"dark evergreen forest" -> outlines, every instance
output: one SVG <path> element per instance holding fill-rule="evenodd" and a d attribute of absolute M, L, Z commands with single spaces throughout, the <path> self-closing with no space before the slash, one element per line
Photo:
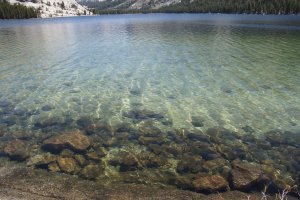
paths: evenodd
<path fill-rule="evenodd" d="M 148 9 L 138 10 L 120 9 L 116 10 L 111 8 L 123 1 L 119 0 L 119 1 L 110 2 L 106 2 L 88 3 L 86 5 L 94 9 L 95 14 L 112 14 L 135 13 L 149 13 L 153 12 L 176 13 L 236 13 L 259 14 L 300 14 L 300 0 L 195 0 L 191 2 L 188 0 L 182 0 L 182 2 L 178 4 L 173 5 L 155 10 Z"/>
<path fill-rule="evenodd" d="M 12 5 L 5 1 L 2 1 L 0 0 L 0 19 L 13 19 L 32 18 L 36 18 L 37 16 L 37 11 L 33 8 L 28 8 L 22 5 L 20 5 L 16 4 Z"/>
<path fill-rule="evenodd" d="M 242 13 L 263 14 L 261 13 L 268 14 L 295 14 L 300 13 L 300 0 L 195 0 L 191 3 L 187 0 L 182 0 L 182 3 L 175 5 L 159 9 L 162 12 L 197 12 L 204 13 L 208 12 L 215 13 Z"/>

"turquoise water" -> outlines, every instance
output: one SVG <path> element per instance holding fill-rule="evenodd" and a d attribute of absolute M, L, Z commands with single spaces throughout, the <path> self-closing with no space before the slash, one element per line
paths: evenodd
<path fill-rule="evenodd" d="M 199 14 L 148 14 L 146 15 L 114 15 L 90 17 L 0 21 L 0 123 L 9 133 L 21 130 L 33 134 L 35 139 L 49 133 L 56 133 L 67 129 L 82 128 L 78 120 L 88 118 L 88 123 L 96 123 L 100 121 L 110 127 L 110 131 L 116 132 L 118 127 L 125 123 L 138 127 L 148 120 L 152 120 L 156 127 L 163 131 L 174 129 L 190 128 L 205 131 L 212 127 L 223 127 L 242 136 L 249 135 L 258 138 L 264 138 L 266 132 L 275 129 L 292 132 L 299 140 L 300 122 L 300 16 L 219 15 Z M 116 149 L 137 148 L 136 153 L 145 147 L 124 146 L 105 147 L 111 156 Z M 148 111 L 147 117 L 133 112 Z M 176 158 L 172 158 L 171 166 L 176 165 Z"/>

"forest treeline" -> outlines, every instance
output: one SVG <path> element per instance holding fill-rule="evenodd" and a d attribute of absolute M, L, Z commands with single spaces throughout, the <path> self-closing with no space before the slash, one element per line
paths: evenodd
<path fill-rule="evenodd" d="M 182 0 L 181 3 L 176 4 L 158 9 L 153 10 L 149 9 L 136 10 L 122 9 L 117 9 L 119 10 L 109 8 L 109 1 L 105 4 L 94 5 L 94 14 L 109 14 L 144 13 L 158 12 L 167 13 L 236 13 L 259 14 L 300 14 L 300 0 L 195 0 L 191 2 L 190 0 Z M 113 3 L 116 4 L 117 0 Z"/>
<path fill-rule="evenodd" d="M 15 4 L 13 5 L 4 0 L 0 0 L 0 19 L 15 19 L 32 18 L 36 18 L 38 14 L 36 10 L 33 8 L 29 8 L 25 6 L 17 4 Z"/>
<path fill-rule="evenodd" d="M 213 13 L 237 13 L 260 14 L 296 14 L 300 13 L 300 0 L 195 0 L 191 3 L 190 0 L 182 0 L 181 4 L 171 5 L 173 6 L 165 7 L 158 10 L 161 12 L 188 12 L 197 13 L 195 12 L 206 13 L 210 12 Z"/>

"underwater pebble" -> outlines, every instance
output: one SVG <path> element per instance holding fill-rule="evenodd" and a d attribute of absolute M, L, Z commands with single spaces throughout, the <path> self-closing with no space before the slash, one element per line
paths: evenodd
<path fill-rule="evenodd" d="M 225 93 L 229 94 L 233 92 L 231 88 L 224 86 L 223 86 L 220 88 L 222 92 L 223 91 Z"/>
<path fill-rule="evenodd" d="M 193 122 L 191 122 L 193 126 L 198 127 L 203 127 L 204 126 L 203 122 L 204 122 L 203 118 L 199 116 L 193 116 L 191 117 L 192 121 Z"/>
<path fill-rule="evenodd" d="M 53 105 L 46 105 L 42 107 L 41 110 L 44 111 L 49 111 L 55 108 Z"/>
<path fill-rule="evenodd" d="M 81 89 L 79 88 L 72 88 L 74 89 L 70 90 L 70 93 L 80 93 L 81 91 Z"/>
<path fill-rule="evenodd" d="M 138 87 L 134 87 L 130 89 L 129 92 L 133 95 L 134 95 L 138 96 L 142 94 L 142 90 Z"/>
<path fill-rule="evenodd" d="M 255 131 L 253 128 L 247 125 L 241 128 L 247 133 L 254 133 Z"/>

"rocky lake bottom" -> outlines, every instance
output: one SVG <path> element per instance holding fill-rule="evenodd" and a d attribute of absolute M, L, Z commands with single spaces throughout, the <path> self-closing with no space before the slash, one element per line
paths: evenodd
<path fill-rule="evenodd" d="M 277 130 L 271 130 L 265 133 L 263 137 L 257 137 L 251 127 L 244 127 L 247 133 L 239 133 L 220 127 L 213 127 L 202 131 L 198 128 L 203 125 L 199 117 L 193 116 L 192 121 L 193 126 L 189 128 L 176 129 L 172 128 L 172 121 L 163 113 L 159 113 L 140 108 L 132 110 L 123 117 L 133 119 L 134 123 L 120 123 L 113 126 L 104 120 L 83 116 L 76 120 L 51 118 L 35 123 L 32 131 L 12 129 L 15 121 L 3 121 L 0 130 L 0 152 L 2 166 L 9 165 L 3 163 L 12 163 L 17 166 L 22 166 L 27 169 L 48 171 L 49 173 L 74 175 L 80 179 L 91 180 L 106 185 L 127 184 L 140 184 L 148 187 L 169 188 L 191 191 L 203 194 L 213 194 L 231 191 L 252 192 L 263 192 L 274 195 L 287 191 L 296 197 L 300 183 L 300 142 L 299 133 Z M 35 112 L 28 111 L 14 114 L 19 120 Z M 13 107 L 1 102 L 2 114 Z"/>

